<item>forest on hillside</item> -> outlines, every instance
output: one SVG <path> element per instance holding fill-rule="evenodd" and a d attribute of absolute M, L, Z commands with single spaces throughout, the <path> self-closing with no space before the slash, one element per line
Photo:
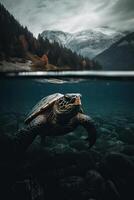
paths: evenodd
<path fill-rule="evenodd" d="M 1 26 L 0 35 L 0 60 L 9 60 L 10 57 L 15 57 L 22 58 L 26 59 L 26 52 L 30 52 L 31 54 L 36 55 L 41 57 L 42 55 L 47 54 L 50 63 L 56 66 L 63 67 L 68 67 L 72 69 L 83 70 L 94 70 L 101 69 L 101 66 L 95 61 L 93 61 L 80 55 L 78 55 L 70 50 L 60 45 L 56 42 L 52 43 L 50 43 L 48 39 L 43 39 L 39 33 L 37 40 L 33 35 L 30 31 L 29 31 L 27 27 L 23 27 L 5 8 L 1 3 L 0 5 L 0 28 Z"/>

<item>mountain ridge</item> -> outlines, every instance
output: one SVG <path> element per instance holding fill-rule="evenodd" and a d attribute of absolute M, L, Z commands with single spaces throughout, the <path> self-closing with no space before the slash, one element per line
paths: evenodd
<path fill-rule="evenodd" d="M 64 47 L 57 42 L 51 43 L 46 39 L 44 40 L 39 33 L 38 38 L 35 38 L 31 32 L 29 31 L 27 27 L 23 27 L 5 7 L 0 3 L 0 27 L 2 27 L 1 31 L 0 32 L 0 61 L 4 61 L 3 60 L 16 62 L 16 59 L 10 59 L 13 58 L 21 58 L 22 62 L 25 62 L 27 59 L 32 61 L 32 63 L 38 71 L 38 69 L 42 70 L 46 69 L 44 65 L 46 65 L 42 60 L 43 55 L 47 55 L 49 64 L 55 66 L 60 70 L 64 70 L 62 69 L 69 70 L 67 69 L 81 70 L 85 69 L 87 70 L 100 69 L 100 66 L 96 63 L 87 58 L 81 57 L 83 56 L 78 55 L 65 47 Z"/>
<path fill-rule="evenodd" d="M 99 62 L 103 67 L 104 70 L 134 70 L 134 32 L 132 33 L 130 33 L 122 38 L 118 41 L 112 45 L 111 45 L 109 49 L 106 50 L 100 54 L 95 57 L 95 60 Z"/>
<path fill-rule="evenodd" d="M 109 48 L 113 43 L 117 41 L 125 35 L 125 33 L 123 32 L 119 32 L 115 30 L 106 27 L 104 28 L 89 29 L 73 33 L 71 33 L 60 31 L 54 31 L 50 30 L 44 31 L 41 33 L 41 35 L 44 39 L 46 38 L 52 42 L 56 41 L 57 42 L 61 45 L 62 45 L 70 49 L 74 52 L 76 52 L 81 55 L 89 58 L 93 58 L 98 54 Z"/>

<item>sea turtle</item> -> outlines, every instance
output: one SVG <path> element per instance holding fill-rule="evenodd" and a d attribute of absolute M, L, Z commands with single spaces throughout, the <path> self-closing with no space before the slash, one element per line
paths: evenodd
<path fill-rule="evenodd" d="M 55 93 L 53 94 L 43 98 L 39 103 L 37 103 L 29 114 L 25 121 L 26 126 L 27 125 L 25 129 L 21 130 L 19 134 L 17 134 L 17 143 L 19 140 L 21 145 L 22 144 L 23 144 L 23 148 L 28 147 L 28 146 L 34 139 L 37 135 L 41 136 L 42 141 L 44 141 L 45 137 L 48 136 L 53 136 L 64 135 L 72 131 L 79 125 L 81 125 L 87 130 L 88 134 L 89 147 L 90 147 L 95 144 L 96 138 L 96 129 L 92 119 L 89 116 L 85 115 L 82 109 L 81 104 L 81 95 L 77 93 L 69 93 L 67 94 Z M 20 139 L 18 139 L 19 136 Z"/>

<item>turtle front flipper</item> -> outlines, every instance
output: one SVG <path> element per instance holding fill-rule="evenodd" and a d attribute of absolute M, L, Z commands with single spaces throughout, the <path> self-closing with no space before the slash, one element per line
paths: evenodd
<path fill-rule="evenodd" d="M 88 133 L 89 148 L 90 148 L 95 144 L 96 140 L 97 131 L 93 121 L 90 117 L 84 114 L 80 113 L 78 113 L 77 118 L 79 125 L 81 125 L 85 128 Z"/>

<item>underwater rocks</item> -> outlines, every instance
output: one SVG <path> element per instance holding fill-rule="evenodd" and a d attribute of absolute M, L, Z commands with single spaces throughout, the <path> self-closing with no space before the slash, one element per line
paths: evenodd
<path fill-rule="evenodd" d="M 130 145 L 134 144 L 134 127 L 132 122 L 132 118 L 121 116 L 110 117 L 108 118 L 93 118 L 96 122 L 97 132 L 97 139 L 96 144 L 91 148 L 98 151 L 104 155 L 108 152 L 122 152 L 125 146 L 129 144 Z M 63 137 L 59 137 L 59 139 L 55 140 L 51 143 L 50 141 L 47 149 L 59 152 L 64 151 L 76 152 L 83 151 L 88 151 L 88 144 L 85 139 L 87 137 L 86 132 L 80 129 L 79 129 L 75 132 L 67 135 Z"/>
<path fill-rule="evenodd" d="M 130 174 L 130 176 L 134 176 L 134 164 L 130 157 L 121 153 L 116 153 L 110 152 L 112 153 L 108 153 L 105 157 L 103 163 L 103 169 L 105 169 L 104 172 L 106 174 L 108 174 L 108 176 L 113 177 L 119 177 L 124 178 L 122 177 L 127 178 Z"/>
<path fill-rule="evenodd" d="M 103 153 L 101 154 L 105 154 L 105 152 L 112 152 L 110 151 L 118 152 L 122 152 L 125 146 L 128 145 L 133 145 L 134 143 L 134 117 L 128 116 L 119 115 L 111 116 L 100 116 L 97 115 L 93 117 L 96 125 L 97 131 L 97 141 L 95 145 L 91 148 Z M 45 144 L 45 148 L 46 148 L 51 152 L 58 152 L 56 153 L 65 152 L 71 152 L 88 151 L 88 142 L 84 141 L 87 136 L 83 129 L 77 129 L 76 131 L 62 137 L 57 137 L 53 138 L 49 137 L 48 138 Z M 24 118 L 24 114 L 19 113 L 15 113 L 15 117 L 12 115 L 7 114 L 7 117 L 6 114 L 0 120 L 0 129 L 2 133 L 7 133 L 12 136 L 16 131 L 18 126 L 22 126 L 22 123 Z M 38 144 L 39 146 L 39 142 L 37 142 Z M 2 125 L 5 124 L 5 126 Z"/>
<path fill-rule="evenodd" d="M 125 155 L 132 156 L 134 159 L 134 145 L 125 145 L 122 151 L 120 152 L 125 154 L 127 154 Z"/>
<path fill-rule="evenodd" d="M 132 199 L 134 198 L 134 193 L 133 189 L 134 181 L 134 162 L 130 159 L 132 158 L 121 153 L 110 153 L 106 155 L 102 163 L 101 164 L 100 169 L 99 169 L 101 173 L 105 179 L 110 179 L 115 185 L 117 189 L 118 187 L 118 193 L 120 194 L 120 198 L 123 200 L 127 200 Z"/>
<path fill-rule="evenodd" d="M 134 197 L 132 186 L 134 185 L 134 164 L 130 157 L 122 153 L 109 153 L 107 152 L 106 156 L 102 156 L 99 152 L 95 150 L 76 152 L 66 152 L 64 151 L 59 153 L 55 152 L 50 152 L 44 148 L 41 149 L 33 152 L 29 152 L 29 154 L 21 164 L 20 166 L 19 174 L 14 181 L 11 188 L 15 189 L 12 193 L 18 196 L 13 199 L 18 199 L 19 195 L 23 196 L 25 192 L 26 198 L 29 194 L 30 197 L 26 199 L 31 200 L 31 196 L 37 192 L 39 196 L 34 195 L 33 200 L 38 199 L 44 199 L 51 200 L 55 198 L 61 200 L 66 200 L 70 199 L 75 200 L 87 200 L 91 199 L 98 200 L 129 200 L 129 194 Z M 27 190 L 27 185 L 25 182 L 26 179 L 30 184 L 30 189 Z M 32 155 L 34 152 L 34 156 Z M 18 169 L 17 172 L 18 175 Z"/>
<path fill-rule="evenodd" d="M 64 178 L 59 181 L 59 194 L 61 195 L 58 195 L 63 197 L 61 198 L 67 200 L 71 198 L 72 199 L 83 199 L 83 194 L 85 190 L 85 183 L 83 178 L 78 176 L 73 176 L 65 178 Z"/>
<path fill-rule="evenodd" d="M 91 199 L 100 200 L 129 200 L 129 194 L 131 194 L 131 197 L 134 197 L 134 193 L 132 187 L 134 184 L 134 164 L 130 157 L 122 153 L 117 153 L 107 152 L 106 156 L 103 156 L 98 152 L 94 150 L 90 150 L 89 152 L 85 151 L 81 152 L 69 152 L 55 153 L 51 154 L 44 152 L 44 156 L 40 160 L 35 158 L 35 161 L 31 163 L 30 173 L 32 173 L 34 177 L 36 177 L 40 185 L 44 185 L 44 194 L 47 194 L 47 200 L 55 198 L 62 199 L 68 200 L 69 199 L 76 200 L 74 199 L 87 200 Z"/>
<path fill-rule="evenodd" d="M 48 137 L 44 146 L 41 146 L 39 135 L 21 159 L 19 165 L 9 165 L 10 161 L 8 160 L 10 156 L 6 156 L 3 164 L 3 157 L 1 160 L 0 169 L 4 182 L 5 191 L 7 191 L 9 187 L 13 194 L 12 199 L 16 200 L 21 199 L 26 199 L 31 200 L 31 195 L 33 195 L 33 200 L 44 200 L 42 199 L 51 200 L 55 199 L 64 200 L 130 200 L 134 199 L 134 193 L 133 189 L 134 181 L 134 153 L 133 139 L 134 127 L 131 118 L 116 118 L 98 118 L 97 125 L 98 137 L 95 145 L 90 149 L 88 149 L 88 143 L 85 139 L 87 135 L 81 129 L 77 131 L 61 137 L 54 137 L 52 138 Z M 7 145 L 6 155 L 10 153 L 8 147 L 13 144 L 8 139 L 10 139 L 1 134 L 0 141 L 1 155 Z M 27 185 L 24 180 L 28 180 L 31 189 L 27 190 Z M 6 161 L 7 167 L 4 174 L 3 172 L 3 167 Z M 22 198 L 24 193 L 27 198 Z M 38 196 L 34 195 L 37 192 Z M 9 132 L 9 126 L 8 128 L 8 134 Z"/>
<path fill-rule="evenodd" d="M 89 193 L 90 193 L 90 197 L 95 198 L 95 199 L 102 198 L 104 194 L 105 190 L 105 181 L 103 177 L 102 177 L 100 173 L 94 170 L 89 170 L 91 171 L 88 171 L 85 178 Z"/>
<path fill-rule="evenodd" d="M 134 131 L 133 126 L 129 125 L 131 126 L 127 125 L 129 126 L 122 127 L 118 128 L 120 127 L 117 128 L 119 133 L 119 139 L 126 143 L 132 145 L 130 144 L 134 144 Z"/>
<path fill-rule="evenodd" d="M 134 143 L 134 123 L 133 125 L 134 117 L 132 116 L 123 116 L 121 115 L 117 116 L 115 115 L 114 117 L 110 116 L 108 116 L 108 118 L 103 117 L 100 121 L 97 122 L 99 123 L 97 126 L 98 133 L 98 137 L 97 141 L 95 145 L 96 150 L 105 154 L 105 152 L 113 152 L 111 151 L 118 152 L 122 152 L 126 145 L 133 145 Z"/>

